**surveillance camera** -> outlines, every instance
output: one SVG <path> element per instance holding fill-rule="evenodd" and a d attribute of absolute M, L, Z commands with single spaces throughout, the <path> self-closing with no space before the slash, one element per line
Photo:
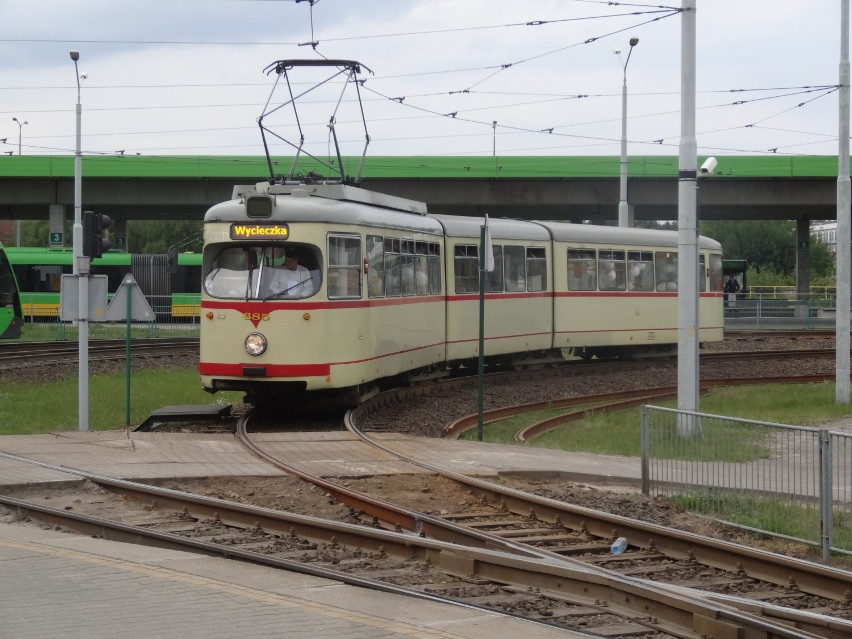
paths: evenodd
<path fill-rule="evenodd" d="M 702 165 L 699 170 L 699 174 L 704 176 L 711 175 L 714 171 L 717 165 L 717 161 L 715 157 L 708 157 Z"/>
<path fill-rule="evenodd" d="M 70 51 L 70 58 L 75 62 L 79 60 L 79 52 L 77 51 Z"/>

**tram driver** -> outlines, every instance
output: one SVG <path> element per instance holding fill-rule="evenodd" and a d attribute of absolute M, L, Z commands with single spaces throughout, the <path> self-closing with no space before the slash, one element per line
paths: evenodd
<path fill-rule="evenodd" d="M 314 286 L 310 271 L 299 263 L 299 257 L 297 251 L 291 248 L 287 248 L 284 255 L 285 259 L 282 266 L 273 267 L 273 273 L 269 281 L 269 292 L 277 297 L 305 297 L 314 293 Z"/>

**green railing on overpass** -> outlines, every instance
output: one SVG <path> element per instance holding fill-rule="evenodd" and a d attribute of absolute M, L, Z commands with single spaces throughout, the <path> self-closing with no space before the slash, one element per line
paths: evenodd
<path fill-rule="evenodd" d="M 620 176 L 620 158 L 615 156 L 496 156 L 377 156 L 365 158 L 362 177 L 375 179 L 392 178 L 489 178 L 500 177 L 517 179 L 592 178 L 612 178 Z M 243 178 L 254 181 L 267 177 L 269 173 L 265 156 L 126 156 L 83 156 L 83 178 Z M 838 163 L 835 156 L 718 156 L 717 176 L 723 178 L 837 178 Z M 0 158 L 0 178 L 70 178 L 74 176 L 74 156 L 8 156 Z M 630 178 L 677 178 L 679 159 L 675 156 L 631 156 L 629 160 L 628 174 Z M 298 174 L 314 171 L 329 176 L 329 170 L 308 158 L 303 158 L 298 165 Z M 287 174 L 293 157 L 281 157 L 274 160 L 276 174 Z M 347 174 L 354 175 L 358 169 L 360 157 L 347 156 L 343 158 Z M 336 166 L 336 159 L 322 158 L 332 166 Z M 704 157 L 698 159 L 699 166 Z"/>

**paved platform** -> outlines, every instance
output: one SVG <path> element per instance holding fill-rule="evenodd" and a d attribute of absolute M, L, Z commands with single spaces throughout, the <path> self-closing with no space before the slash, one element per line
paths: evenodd
<path fill-rule="evenodd" d="M 131 479 L 204 477 L 225 475 L 274 476 L 281 472 L 254 457 L 230 434 L 127 433 L 123 430 L 90 432 L 63 431 L 54 434 L 0 437 L 0 452 L 95 473 Z M 414 458 L 465 474 L 492 475 L 503 473 L 527 473 L 558 474 L 566 479 L 604 483 L 639 485 L 641 470 L 638 458 L 598 455 L 458 440 L 421 438 L 396 434 L 377 436 L 390 447 Z M 372 447 L 357 443 L 357 438 L 346 432 L 269 433 L 253 435 L 272 455 L 326 477 L 396 474 L 411 471 L 411 467 Z M 68 481 L 70 475 L 39 469 L 0 457 L 0 488 L 37 482 Z"/>
<path fill-rule="evenodd" d="M 357 639 L 493 639 L 533 635 L 539 639 L 589 636 L 471 609 L 373 592 L 335 582 L 187 552 L 149 548 L 64 533 L 33 525 L 0 524 L 0 636 L 4 639 L 91 639 L 267 637 Z M 108 431 L 104 432 L 65 432 L 47 435 L 0 437 L 0 452 L 90 472 L 132 479 L 247 475 L 270 476 L 280 474 L 245 451 L 232 435 L 199 435 Z M 604 477 L 615 483 L 635 483 L 640 475 L 636 459 L 576 454 L 493 444 L 385 435 L 388 445 L 458 472 L 483 475 L 513 472 L 555 474 L 580 481 Z M 394 474 L 412 469 L 365 445 L 353 445 L 351 434 L 339 433 L 278 433 L 256 435 L 273 454 L 327 476 Z M 14 486 L 78 481 L 72 473 L 40 469 L 0 455 L 0 493 Z"/>
<path fill-rule="evenodd" d="M 370 591 L 314 577 L 289 573 L 244 563 L 174 551 L 148 548 L 30 527 L 0 524 L 0 637 L 11 639 L 156 639 L 206 639 L 246 637 L 301 639 L 493 639 L 497 637 L 522 637 L 531 632 L 541 639 L 585 636 L 472 609 Z"/>

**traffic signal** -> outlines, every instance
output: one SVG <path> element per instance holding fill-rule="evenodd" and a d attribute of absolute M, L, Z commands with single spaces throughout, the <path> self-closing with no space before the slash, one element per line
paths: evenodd
<path fill-rule="evenodd" d="M 102 236 L 103 232 L 112 225 L 112 219 L 106 215 L 89 211 L 85 211 L 83 215 L 83 255 L 87 257 L 94 258 L 100 257 L 104 251 L 108 251 L 111 247 L 111 243 Z"/>

